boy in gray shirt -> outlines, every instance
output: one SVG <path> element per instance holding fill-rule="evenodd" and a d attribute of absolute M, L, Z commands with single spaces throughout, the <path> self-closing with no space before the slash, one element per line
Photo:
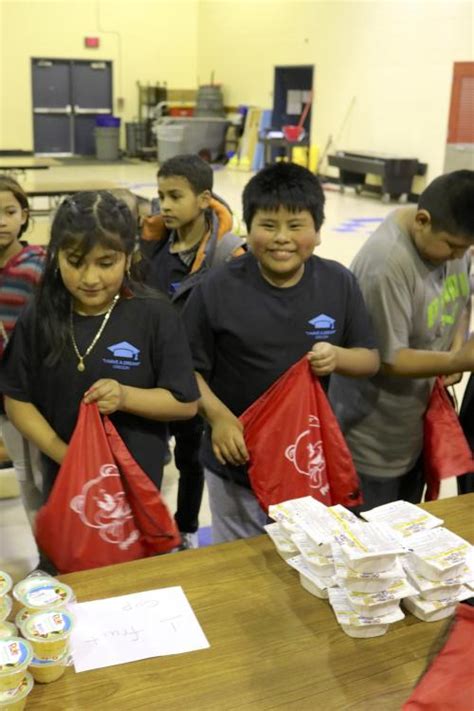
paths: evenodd
<path fill-rule="evenodd" d="M 351 267 L 358 280 L 375 328 L 382 365 L 378 374 L 371 378 L 355 379 L 332 376 L 330 398 L 352 453 L 361 482 L 365 510 L 400 498 L 417 503 L 421 500 L 424 485 L 422 452 L 423 448 L 423 419 L 436 375 L 448 376 L 445 382 L 456 382 L 457 374 L 474 369 L 474 339 L 465 342 L 469 315 L 469 247 L 474 246 L 474 171 L 462 170 L 436 178 L 422 193 L 417 207 L 400 208 L 390 214 L 357 254 Z"/>

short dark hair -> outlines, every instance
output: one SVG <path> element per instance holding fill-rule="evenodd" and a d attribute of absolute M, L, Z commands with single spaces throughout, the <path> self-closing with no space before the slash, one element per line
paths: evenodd
<path fill-rule="evenodd" d="M 0 192 L 11 192 L 20 205 L 22 209 L 26 211 L 26 219 L 24 224 L 20 228 L 18 235 L 19 238 L 27 230 L 29 223 L 29 201 L 26 193 L 17 181 L 8 175 L 4 174 L 0 174 Z"/>
<path fill-rule="evenodd" d="M 420 196 L 417 209 L 425 209 L 430 215 L 433 232 L 445 231 L 451 234 L 474 239 L 474 170 L 458 170 L 438 177 L 430 183 Z"/>
<path fill-rule="evenodd" d="M 157 174 L 157 178 L 176 177 L 183 177 L 188 181 L 194 193 L 198 195 L 206 190 L 212 191 L 213 185 L 213 172 L 211 166 L 196 154 L 181 154 L 167 160 L 160 167 Z"/>
<path fill-rule="evenodd" d="M 243 216 L 249 232 L 253 218 L 258 210 L 276 211 L 281 207 L 287 208 L 290 212 L 309 211 L 313 218 L 316 230 L 320 229 L 324 220 L 324 209 L 325 197 L 319 179 L 307 169 L 297 164 L 281 162 L 266 167 L 252 177 L 245 187 L 243 193 Z"/>

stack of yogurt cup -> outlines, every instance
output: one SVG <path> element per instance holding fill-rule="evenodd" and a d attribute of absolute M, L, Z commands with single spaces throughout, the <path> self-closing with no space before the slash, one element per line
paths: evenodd
<path fill-rule="evenodd" d="M 75 600 L 71 588 L 49 575 L 41 572 L 35 572 L 14 586 L 13 593 L 17 605 L 22 605 L 15 618 L 15 624 L 5 620 L 0 623 L 0 711 L 21 711 L 24 707 L 34 682 L 49 683 L 61 677 L 70 660 L 69 647 L 69 640 L 73 625 L 73 618 L 66 606 Z M 10 591 L 12 582 L 8 575 L 0 570 L 0 592 L 8 583 Z M 9 615 L 12 608 L 12 600 L 7 605 Z"/>
<path fill-rule="evenodd" d="M 468 542 L 442 526 L 443 521 L 414 505 L 403 501 L 397 501 L 371 510 L 361 515 L 368 520 L 386 526 L 392 533 L 407 549 L 407 553 L 402 562 L 409 582 L 416 589 L 416 595 L 406 597 L 403 602 L 404 608 L 418 618 L 426 622 L 437 621 L 452 615 L 458 602 L 471 596 L 472 592 L 467 586 L 472 580 L 472 547 Z"/>
<path fill-rule="evenodd" d="M 450 573 L 459 572 L 458 577 L 446 574 L 444 578 L 432 578 L 423 587 L 419 576 L 427 573 L 427 569 L 418 564 L 422 542 L 446 535 L 437 533 L 445 530 L 437 527 L 444 522 L 414 505 L 401 501 L 379 507 L 363 514 L 367 522 L 362 521 L 341 505 L 327 507 L 311 497 L 303 497 L 269 507 L 269 515 L 275 522 L 265 527 L 280 554 L 299 574 L 302 586 L 317 597 L 328 598 L 338 621 L 348 635 L 356 637 L 374 637 L 387 633 L 389 625 L 404 618 L 400 603 L 408 610 L 422 619 L 439 619 L 429 615 L 422 617 L 417 612 L 428 604 L 432 609 L 435 598 L 422 596 L 441 593 L 436 603 L 441 604 L 446 616 L 452 613 L 456 602 L 470 595 L 470 591 L 460 582 L 461 570 L 465 576 L 473 577 L 466 565 L 465 554 L 470 545 L 448 531 L 452 544 L 450 552 L 453 557 L 453 546 L 461 545 L 460 557 L 448 568 Z"/>

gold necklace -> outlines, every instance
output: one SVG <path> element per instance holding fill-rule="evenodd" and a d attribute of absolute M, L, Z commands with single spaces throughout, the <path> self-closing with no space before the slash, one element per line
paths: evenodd
<path fill-rule="evenodd" d="M 73 316 L 73 309 L 71 303 L 70 320 L 70 334 L 73 347 L 78 360 L 77 370 L 81 372 L 85 371 L 84 359 L 90 354 L 103 332 L 113 310 L 119 298 L 119 293 L 114 298 L 104 317 L 99 329 L 91 343 L 88 347 L 83 355 L 80 354 L 74 335 Z"/>

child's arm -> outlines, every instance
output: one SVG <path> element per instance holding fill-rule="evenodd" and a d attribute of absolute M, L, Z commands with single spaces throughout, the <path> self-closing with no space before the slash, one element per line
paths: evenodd
<path fill-rule="evenodd" d="M 207 421 L 211 427 L 212 446 L 214 454 L 219 462 L 223 465 L 229 463 L 236 466 L 245 464 L 249 457 L 243 434 L 243 426 L 239 419 L 217 398 L 201 375 L 196 371 L 196 376 L 201 395 L 199 402 L 199 412 Z"/>
<path fill-rule="evenodd" d="M 308 359 L 310 363 L 313 374 L 319 377 L 330 375 L 333 372 L 341 375 L 353 377 L 369 377 L 375 375 L 380 366 L 380 359 L 377 351 L 365 348 L 345 348 L 337 346 L 324 342 L 318 342 L 308 354 Z"/>
<path fill-rule="evenodd" d="M 67 444 L 62 440 L 59 437 L 36 407 L 32 403 L 15 400 L 5 395 L 4 399 L 6 412 L 9 419 L 25 438 L 30 441 L 35 445 L 47 456 L 59 464 L 61 464 L 67 452 Z"/>
<path fill-rule="evenodd" d="M 182 402 L 176 399 L 169 390 L 162 388 L 152 388 L 148 389 L 126 386 L 113 379 L 100 379 L 85 393 L 84 402 L 89 403 L 96 402 L 101 414 L 108 415 L 118 410 L 150 419 L 165 421 L 190 419 L 198 413 L 197 401 L 187 402 Z"/>
<path fill-rule="evenodd" d="M 469 328 L 471 316 L 471 305 L 470 304 L 464 309 L 454 336 L 450 349 L 451 352 L 455 352 L 461 349 L 468 338 L 469 334 Z M 459 382 L 462 378 L 463 373 L 461 372 L 454 373 L 444 377 L 444 384 L 446 388 Z"/>
<path fill-rule="evenodd" d="M 384 374 L 415 378 L 423 378 L 446 375 L 450 375 L 454 373 L 469 371 L 474 371 L 474 337 L 471 337 L 462 348 L 455 352 L 451 351 L 429 351 L 406 348 L 398 350 L 391 364 L 383 363 L 382 370 Z"/>

